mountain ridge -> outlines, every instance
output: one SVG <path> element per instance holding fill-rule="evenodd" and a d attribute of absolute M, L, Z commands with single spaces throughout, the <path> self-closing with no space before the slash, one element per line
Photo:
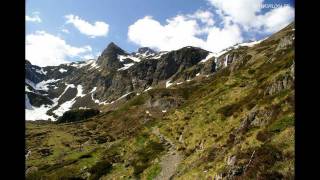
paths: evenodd
<path fill-rule="evenodd" d="M 96 60 L 92 60 L 63 64 L 56 66 L 39 67 L 32 64 L 26 59 L 26 97 L 26 104 L 30 104 L 35 109 L 41 108 L 40 104 L 47 105 L 51 105 L 46 113 L 42 113 L 44 117 L 51 116 L 52 121 L 60 116 L 53 112 L 60 108 L 61 111 L 66 111 L 75 108 L 98 108 L 102 105 L 106 105 L 111 104 L 121 97 L 127 94 L 139 94 L 152 88 L 159 87 L 164 87 L 168 88 L 172 85 L 188 81 L 199 76 L 208 76 L 226 67 L 238 59 L 243 58 L 246 49 L 262 42 L 257 40 L 257 42 L 243 43 L 245 45 L 236 45 L 225 50 L 221 53 L 215 54 L 197 47 L 188 46 L 180 49 L 167 52 L 157 52 L 147 47 L 138 48 L 137 52 L 129 53 L 122 49 L 113 42 L 109 43 L 106 48 Z M 61 98 L 66 100 L 53 103 L 55 98 Z M 85 96 L 77 97 L 76 92 L 81 93 Z M 33 113 L 29 109 L 28 114 Z M 61 106 L 67 106 L 62 109 Z M 75 100 L 69 103 L 73 99 Z"/>

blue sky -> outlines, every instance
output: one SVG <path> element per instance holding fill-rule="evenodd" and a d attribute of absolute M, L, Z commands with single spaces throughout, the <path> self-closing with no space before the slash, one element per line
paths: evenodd
<path fill-rule="evenodd" d="M 142 46 L 149 46 L 158 50 L 171 50 L 180 48 L 187 45 L 198 46 L 211 51 L 217 51 L 233 44 L 250 40 L 264 38 L 293 20 L 294 0 L 193 0 L 26 0 L 26 58 L 35 64 L 43 66 L 48 65 L 54 65 L 65 62 L 81 60 L 88 58 L 95 58 L 112 41 L 125 50 L 131 52 Z M 290 7 L 278 6 L 280 7 L 258 8 L 251 5 L 258 4 L 290 5 Z M 94 23 L 100 20 L 100 26 Z"/>

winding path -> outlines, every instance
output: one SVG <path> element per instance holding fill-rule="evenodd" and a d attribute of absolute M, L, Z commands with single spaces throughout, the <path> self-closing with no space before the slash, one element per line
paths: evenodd
<path fill-rule="evenodd" d="M 159 137 L 160 141 L 168 147 L 168 153 L 161 158 L 160 167 L 161 165 L 161 171 L 159 175 L 154 179 L 156 180 L 169 180 L 175 173 L 177 169 L 178 165 L 182 159 L 182 157 L 176 149 L 176 147 L 174 143 L 172 141 L 161 134 L 158 128 L 153 128 L 153 133 L 157 136 Z"/>

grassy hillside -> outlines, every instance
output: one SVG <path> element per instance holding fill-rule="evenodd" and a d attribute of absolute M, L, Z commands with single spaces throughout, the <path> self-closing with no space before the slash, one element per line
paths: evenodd
<path fill-rule="evenodd" d="M 114 107 L 102 107 L 103 112 L 96 116 L 81 122 L 73 123 L 59 124 L 48 122 L 27 122 L 26 141 L 29 152 L 26 163 L 26 179 L 166 179 L 170 177 L 177 179 L 293 179 L 294 173 L 294 118 L 294 44 L 283 43 L 284 39 L 293 37 L 292 25 L 288 27 L 257 45 L 242 51 L 236 50 L 240 58 L 227 67 L 210 76 L 199 76 L 191 81 L 165 89 L 152 89 Z"/>

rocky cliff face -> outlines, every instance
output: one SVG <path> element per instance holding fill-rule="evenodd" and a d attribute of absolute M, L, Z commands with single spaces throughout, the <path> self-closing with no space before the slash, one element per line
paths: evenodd
<path fill-rule="evenodd" d="M 123 67 L 123 64 L 119 61 L 118 56 L 120 55 L 124 55 L 122 56 L 128 55 L 126 52 L 112 42 L 111 42 L 98 58 L 97 60 L 97 64 L 105 69 L 110 71 L 119 69 L 119 68 Z"/>
<path fill-rule="evenodd" d="M 156 87 L 168 87 L 175 82 L 188 80 L 196 77 L 197 73 L 210 74 L 215 72 L 215 68 L 214 61 L 199 62 L 207 58 L 210 52 L 196 47 L 186 47 L 175 51 L 167 52 L 158 52 L 146 47 L 138 49 L 138 51 L 130 54 L 126 52 L 113 43 L 110 43 L 97 60 L 91 60 L 66 64 L 62 64 L 58 66 L 40 67 L 32 65 L 26 59 L 26 87 L 28 103 L 33 107 L 34 113 L 37 113 L 37 109 L 42 108 L 42 105 L 47 105 L 46 110 L 41 112 L 43 115 L 43 119 L 55 119 L 63 113 L 68 110 L 81 107 L 96 108 L 102 105 L 112 104 L 120 98 L 127 95 L 140 93 Z M 41 117 L 40 113 L 38 117 L 26 116 L 34 120 Z M 31 109 L 27 114 L 33 113 Z"/>

